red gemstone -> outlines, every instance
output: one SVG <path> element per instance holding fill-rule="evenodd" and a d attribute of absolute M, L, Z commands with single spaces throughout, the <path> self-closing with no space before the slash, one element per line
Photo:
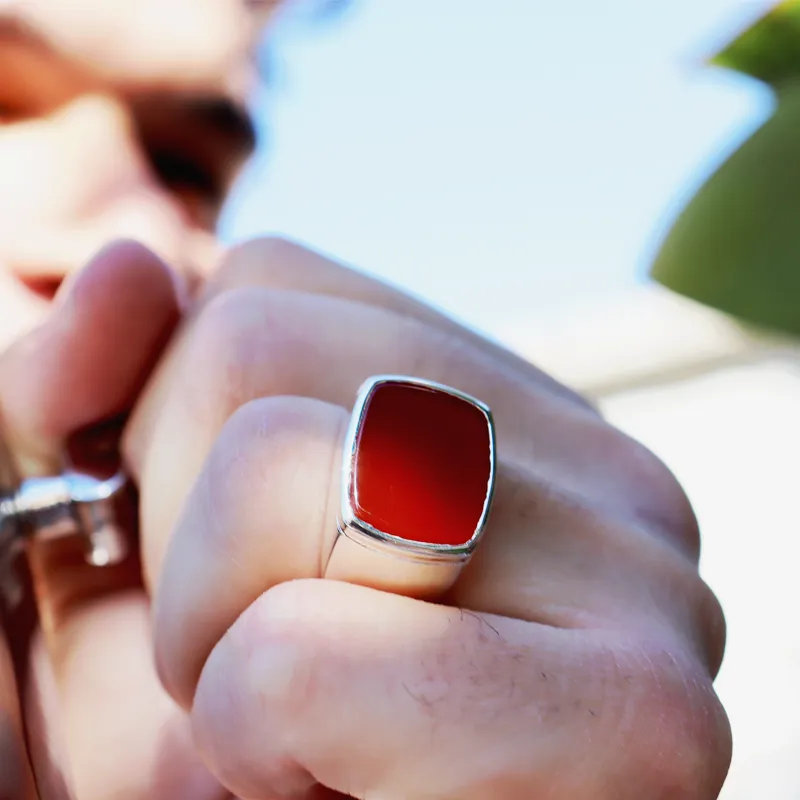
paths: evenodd
<path fill-rule="evenodd" d="M 440 390 L 401 382 L 379 383 L 368 397 L 357 436 L 350 501 L 357 518 L 382 532 L 413 542 L 453 546 L 464 545 L 473 537 L 482 515 L 489 486 L 491 467 L 491 446 L 489 420 L 483 410 L 469 401 Z"/>

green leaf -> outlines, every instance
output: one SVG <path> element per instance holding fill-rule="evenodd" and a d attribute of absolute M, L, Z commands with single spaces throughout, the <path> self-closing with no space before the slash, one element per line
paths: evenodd
<path fill-rule="evenodd" d="M 778 87 L 787 81 L 800 78 L 800 0 L 784 0 L 717 54 L 710 59 L 711 64 L 735 70 L 760 80 L 774 87 Z"/>
<path fill-rule="evenodd" d="M 654 278 L 673 290 L 750 322 L 800 336 L 800 82 L 784 87 L 774 114 L 707 182 L 684 210 L 666 238 L 655 261 L 652 272 Z"/>

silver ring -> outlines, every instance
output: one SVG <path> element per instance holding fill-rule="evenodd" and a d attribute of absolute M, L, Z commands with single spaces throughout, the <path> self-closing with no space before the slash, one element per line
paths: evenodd
<path fill-rule="evenodd" d="M 121 563 L 128 555 L 128 537 L 118 518 L 118 505 L 126 496 L 131 483 L 122 471 L 105 474 L 91 474 L 70 469 L 59 475 L 20 479 L 4 442 L 0 436 L 0 602 L 12 607 L 20 601 L 22 589 L 16 571 L 16 563 L 31 540 L 43 541 L 68 538 L 74 538 L 82 544 L 87 563 L 100 567 Z"/>
<path fill-rule="evenodd" d="M 386 375 L 370 378 L 359 390 L 344 444 L 341 499 L 338 533 L 324 573 L 326 578 L 342 580 L 413 597 L 430 599 L 442 595 L 453 585 L 474 552 L 486 528 L 494 492 L 496 468 L 496 434 L 491 410 L 483 402 L 451 387 L 412 377 Z"/>

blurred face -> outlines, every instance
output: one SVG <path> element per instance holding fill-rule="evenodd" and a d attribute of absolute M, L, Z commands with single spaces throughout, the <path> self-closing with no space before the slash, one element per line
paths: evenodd
<path fill-rule="evenodd" d="M 21 306 L 30 301 L 40 305 L 50 299 L 61 280 L 113 238 L 131 237 L 148 245 L 171 262 L 192 270 L 204 270 L 213 258 L 213 231 L 220 207 L 234 176 L 254 146 L 252 127 L 243 105 L 252 74 L 250 59 L 258 27 L 252 0 L 30 0 L 0 0 L 0 346 L 24 324 Z"/>

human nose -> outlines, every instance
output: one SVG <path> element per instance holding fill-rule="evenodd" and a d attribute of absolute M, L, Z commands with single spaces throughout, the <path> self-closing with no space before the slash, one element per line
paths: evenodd
<path fill-rule="evenodd" d="M 46 278 L 55 282 L 75 271 L 111 239 L 137 239 L 173 264 L 188 264 L 192 259 L 195 235 L 187 215 L 176 199 L 158 181 L 138 140 L 134 123 L 122 102 L 108 95 L 91 95 L 76 99 L 58 111 L 51 120 L 26 123 L 27 130 L 18 131 L 18 146 L 6 149 L 17 156 L 9 161 L 10 185 L 19 187 L 14 200 L 15 211 L 0 227 L 5 249 L 14 272 L 27 283 Z"/>

